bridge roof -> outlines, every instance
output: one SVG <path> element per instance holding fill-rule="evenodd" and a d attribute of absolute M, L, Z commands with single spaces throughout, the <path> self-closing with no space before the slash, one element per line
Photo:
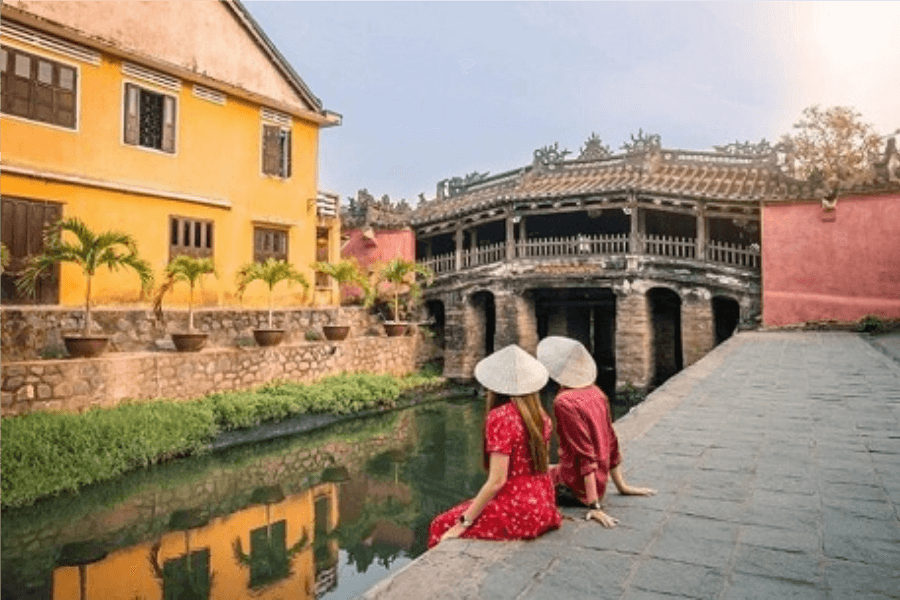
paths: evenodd
<path fill-rule="evenodd" d="M 474 174 L 463 180 L 452 180 L 450 193 L 419 204 L 412 214 L 411 223 L 415 225 L 444 220 L 458 215 L 525 200 L 617 194 L 629 191 L 682 198 L 754 205 L 765 199 L 810 196 L 815 193 L 810 184 L 784 176 L 771 155 L 740 155 L 717 152 L 701 152 L 656 148 L 650 150 L 590 159 L 560 160 L 548 163 L 536 160 L 532 165 L 490 177 Z"/>

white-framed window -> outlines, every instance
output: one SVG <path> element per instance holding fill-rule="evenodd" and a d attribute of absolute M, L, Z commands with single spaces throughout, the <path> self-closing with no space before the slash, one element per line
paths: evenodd
<path fill-rule="evenodd" d="M 205 258 L 214 256 L 214 224 L 213 220 L 169 215 L 169 235 L 170 261 L 181 254 L 199 258 Z"/>
<path fill-rule="evenodd" d="M 42 56 L 23 51 L 14 47 L 1 45 L 0 52 L 0 109 L 2 113 L 69 129 L 77 129 L 77 87 L 79 74 L 77 68 Z"/>
<path fill-rule="evenodd" d="M 254 262 L 264 263 L 269 258 L 287 261 L 288 257 L 288 230 L 269 226 L 256 226 L 254 229 Z"/>
<path fill-rule="evenodd" d="M 262 173 L 286 179 L 291 176 L 291 129 L 280 125 L 264 124 L 262 126 Z"/>
<path fill-rule="evenodd" d="M 124 88 L 124 143 L 153 149 L 168 153 L 174 153 L 176 145 L 177 100 L 175 96 L 133 83 L 126 82 Z"/>

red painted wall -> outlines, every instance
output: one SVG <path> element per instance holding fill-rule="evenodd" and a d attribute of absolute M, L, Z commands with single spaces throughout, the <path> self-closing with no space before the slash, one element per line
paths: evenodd
<path fill-rule="evenodd" d="M 830 221 L 819 202 L 762 206 L 762 241 L 763 323 L 774 326 L 824 320 L 851 322 L 870 314 L 885 318 L 900 318 L 900 194 L 894 194 L 840 198 Z"/>
<path fill-rule="evenodd" d="M 349 229 L 342 232 L 348 239 L 343 246 L 341 252 L 342 258 L 348 258 L 355 257 L 364 271 L 395 258 L 403 258 L 411 261 L 415 260 L 415 238 L 412 229 L 386 230 L 374 230 L 374 241 L 363 237 L 363 230 L 355 229 Z M 359 291 L 348 286 L 345 291 L 345 295 L 352 296 L 357 295 Z"/>

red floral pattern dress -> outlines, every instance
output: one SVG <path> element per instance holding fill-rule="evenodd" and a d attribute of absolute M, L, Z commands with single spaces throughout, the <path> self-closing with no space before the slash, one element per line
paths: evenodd
<path fill-rule="evenodd" d="M 528 445 L 528 434 L 521 416 L 514 403 L 510 402 L 489 411 L 485 426 L 485 448 L 488 454 L 497 453 L 509 456 L 508 479 L 470 526 L 462 533 L 461 537 L 494 540 L 531 539 L 560 526 L 562 518 L 556 507 L 555 489 L 549 473 L 535 473 Z M 458 522 L 460 515 L 472 504 L 470 499 L 437 516 L 430 525 L 428 544 L 429 548 L 437 544 L 443 534 Z M 543 435 L 545 443 L 549 443 L 552 427 L 550 420 L 545 417 Z"/>
<path fill-rule="evenodd" d="M 608 400 L 603 392 L 593 385 L 576 389 L 565 389 L 558 394 L 554 402 L 554 410 L 557 422 L 559 465 L 550 471 L 554 481 L 567 485 L 581 502 L 586 503 L 585 476 L 593 472 L 599 497 L 603 497 L 611 469 L 619 465 L 622 460 L 617 438 L 611 419 Z"/>

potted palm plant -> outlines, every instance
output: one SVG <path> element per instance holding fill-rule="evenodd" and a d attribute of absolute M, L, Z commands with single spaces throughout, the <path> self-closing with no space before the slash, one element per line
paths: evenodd
<path fill-rule="evenodd" d="M 358 285 L 363 291 L 364 297 L 368 303 L 370 297 L 368 280 L 362 273 L 357 262 L 352 259 L 343 259 L 336 263 L 322 262 L 315 262 L 310 266 L 315 270 L 326 274 L 336 281 L 339 287 L 339 295 L 341 286 L 352 284 Z M 324 335 L 329 340 L 336 341 L 345 340 L 351 327 L 345 323 L 333 323 L 322 326 Z M 340 321 L 342 316 L 339 299 L 337 320 Z"/>
<path fill-rule="evenodd" d="M 421 296 L 421 286 L 417 280 L 417 275 L 423 275 L 429 284 L 434 275 L 429 268 L 416 262 L 400 258 L 394 258 L 384 265 L 379 272 L 379 278 L 390 283 L 393 299 L 392 306 L 393 320 L 384 322 L 385 330 L 388 336 L 395 336 L 406 335 L 409 323 L 400 321 L 400 294 L 406 286 L 412 304 Z"/>
<path fill-rule="evenodd" d="M 11 259 L 9 251 L 6 245 L 0 242 L 0 273 L 5 272 L 6 268 L 9 264 Z"/>
<path fill-rule="evenodd" d="M 269 258 L 264 263 L 254 262 L 246 264 L 240 268 L 237 274 L 238 295 L 242 297 L 248 285 L 253 282 L 259 280 L 266 284 L 268 288 L 268 327 L 264 329 L 253 329 L 255 341 L 261 346 L 271 346 L 279 344 L 284 336 L 284 329 L 277 329 L 273 327 L 273 311 L 272 304 L 274 286 L 281 282 L 301 284 L 305 293 L 309 288 L 309 284 L 305 277 L 290 264 L 286 261 Z"/>
<path fill-rule="evenodd" d="M 194 327 L 194 320 L 193 305 L 195 288 L 205 274 L 217 275 L 214 262 L 211 258 L 201 258 L 184 255 L 179 255 L 168 264 L 165 270 L 165 280 L 155 294 L 153 306 L 157 319 L 162 318 L 162 299 L 178 282 L 183 281 L 188 283 L 190 290 L 188 308 L 188 329 L 184 332 L 174 332 L 170 334 L 177 351 L 190 352 L 201 350 L 207 340 L 208 334 L 196 331 Z"/>
<path fill-rule="evenodd" d="M 62 338 L 70 357 L 92 357 L 101 354 L 108 344 L 108 336 L 91 334 L 91 299 L 92 281 L 97 269 L 104 266 L 113 272 L 124 267 L 135 271 L 141 280 L 142 295 L 152 287 L 153 274 L 149 263 L 138 256 L 136 242 L 130 234 L 118 231 L 92 232 L 80 218 L 72 217 L 67 219 L 62 219 L 47 227 L 44 233 L 44 250 L 28 259 L 23 272 L 17 283 L 20 292 L 34 296 L 37 278 L 46 270 L 59 263 L 68 262 L 77 264 L 82 270 L 86 282 L 84 303 L 85 309 L 84 325 L 80 334 L 64 333 Z M 74 235 L 74 240 L 62 238 L 64 231 Z"/>

